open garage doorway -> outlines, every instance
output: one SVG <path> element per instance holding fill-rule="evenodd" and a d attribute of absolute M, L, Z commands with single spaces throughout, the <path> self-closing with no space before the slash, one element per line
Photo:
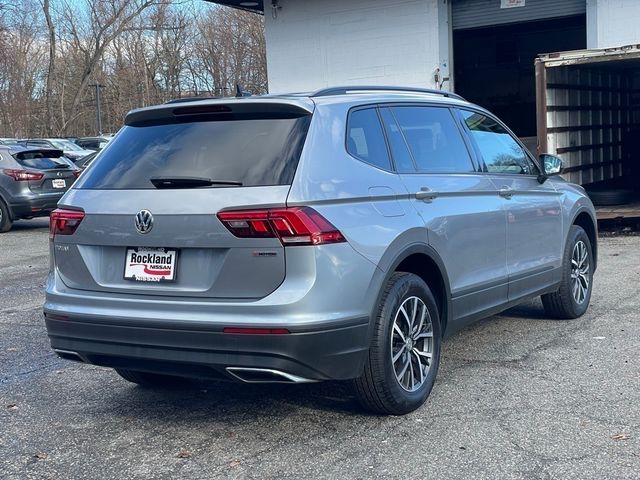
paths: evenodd
<path fill-rule="evenodd" d="M 470 101 L 478 104 L 493 112 L 506 122 L 534 153 L 536 144 L 536 95 L 534 62 L 537 55 L 542 53 L 581 49 L 586 48 L 586 15 L 577 15 L 568 17 L 478 28 L 453 30 L 455 91 Z"/>

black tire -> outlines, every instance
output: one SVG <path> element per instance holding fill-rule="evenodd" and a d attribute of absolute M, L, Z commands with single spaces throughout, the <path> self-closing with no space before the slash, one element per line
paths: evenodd
<path fill-rule="evenodd" d="M 593 260 L 592 247 L 586 232 L 579 226 L 573 225 L 570 230 L 563 254 L 562 274 L 562 278 L 559 289 L 555 292 L 541 296 L 542 302 L 546 313 L 553 318 L 564 319 L 574 319 L 583 315 L 588 308 L 593 286 Z M 580 242 L 586 245 L 588 266 L 588 284 L 583 301 L 579 303 L 574 295 L 572 274 L 574 269 L 572 263 L 572 258 L 576 245 Z"/>
<path fill-rule="evenodd" d="M 0 233 L 5 233 L 12 229 L 12 222 L 9 210 L 5 203 L 0 198 Z"/>
<path fill-rule="evenodd" d="M 372 341 L 362 376 L 354 380 L 354 388 L 357 398 L 364 408 L 376 413 L 400 415 L 408 413 L 420 407 L 425 402 L 433 387 L 439 366 L 440 356 L 441 333 L 439 312 L 433 295 L 425 282 L 419 277 L 411 273 L 397 272 L 391 276 L 385 287 L 376 315 Z M 429 342 L 431 356 L 429 368 L 420 385 L 413 391 L 409 391 L 401 385 L 397 378 L 392 355 L 394 347 L 392 334 L 394 322 L 404 302 L 415 297 L 419 298 L 426 309 L 431 320 L 431 330 L 432 338 Z M 410 359 L 409 365 L 412 380 L 415 371 L 412 362 L 414 357 L 420 360 L 421 356 L 411 357 L 414 344 L 412 339 L 410 345 L 404 345 L 406 351 L 398 360 Z M 417 372 L 424 372 L 421 365 Z M 421 348 L 426 348 L 424 343 Z M 399 352 L 401 347 L 395 350 Z"/>
<path fill-rule="evenodd" d="M 188 379 L 181 377 L 145 372 L 133 370 L 116 368 L 115 370 L 117 374 L 126 380 L 144 387 L 163 388 L 171 389 L 188 385 L 189 383 Z"/>

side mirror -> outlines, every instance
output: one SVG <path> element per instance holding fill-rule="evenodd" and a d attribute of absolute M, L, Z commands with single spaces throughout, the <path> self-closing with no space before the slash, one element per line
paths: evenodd
<path fill-rule="evenodd" d="M 539 178 L 540 183 L 543 183 L 548 177 L 560 174 L 563 168 L 563 164 L 562 159 L 554 155 L 546 154 L 541 154 L 539 157 L 541 165 L 544 171 Z"/>

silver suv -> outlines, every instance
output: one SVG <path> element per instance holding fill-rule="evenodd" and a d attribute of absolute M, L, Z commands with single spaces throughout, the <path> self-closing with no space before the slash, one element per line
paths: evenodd
<path fill-rule="evenodd" d="M 167 384 L 185 377 L 220 378 L 250 382 L 300 383 L 327 380 L 352 380 L 358 398 L 366 408 L 381 413 L 404 414 L 422 405 L 432 389 L 439 365 L 442 338 L 471 323 L 539 295 L 549 316 L 575 319 L 588 309 L 597 255 L 597 233 L 594 209 L 583 189 L 558 177 L 562 162 L 554 156 L 533 157 L 498 118 L 453 94 L 428 90 L 376 87 L 329 88 L 316 93 L 171 103 L 129 112 L 121 133 L 100 153 L 51 215 L 51 267 L 44 310 L 51 346 L 62 358 L 115 368 L 124 379 L 143 385 Z"/>

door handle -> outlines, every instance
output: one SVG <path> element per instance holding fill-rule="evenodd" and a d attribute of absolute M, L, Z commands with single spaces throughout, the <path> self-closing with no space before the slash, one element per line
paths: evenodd
<path fill-rule="evenodd" d="M 514 190 L 507 186 L 504 186 L 500 188 L 499 192 L 498 192 L 501 197 L 509 199 L 513 196 L 514 192 Z"/>
<path fill-rule="evenodd" d="M 434 191 L 427 187 L 422 187 L 419 192 L 416 192 L 415 197 L 418 200 L 422 200 L 426 202 L 430 202 L 438 196 L 438 193 Z"/>

